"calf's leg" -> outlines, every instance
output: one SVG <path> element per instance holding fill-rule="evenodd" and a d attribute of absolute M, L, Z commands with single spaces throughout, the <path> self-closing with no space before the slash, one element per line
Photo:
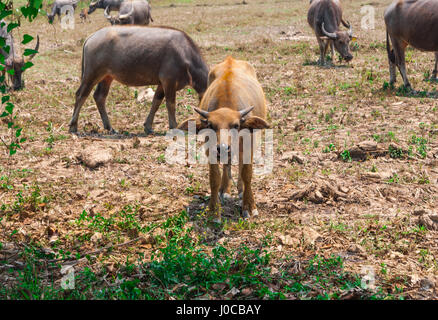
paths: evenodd
<path fill-rule="evenodd" d="M 211 195 L 209 203 L 209 207 L 211 214 L 212 212 L 215 216 L 215 220 L 220 222 L 221 217 L 220 214 L 218 204 L 218 194 L 220 186 L 221 180 L 221 176 L 220 171 L 219 164 L 209 164 L 209 177 L 210 181 Z"/>
<path fill-rule="evenodd" d="M 231 169 L 231 164 L 224 164 L 223 167 L 222 179 L 221 181 L 220 192 L 219 190 L 221 201 L 225 199 L 230 199 L 231 197 L 230 192 L 231 194 L 231 175 L 230 177 Z"/>
<path fill-rule="evenodd" d="M 251 186 L 252 176 L 252 164 L 243 164 L 242 169 L 242 179 L 244 186 L 243 194 L 242 215 L 245 219 L 251 216 L 258 216 L 258 211 L 256 207 L 252 190 Z"/>

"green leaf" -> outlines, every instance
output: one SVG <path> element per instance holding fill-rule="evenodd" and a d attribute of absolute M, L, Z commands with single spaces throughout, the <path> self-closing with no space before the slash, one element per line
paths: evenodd
<path fill-rule="evenodd" d="M 10 10 L 6 10 L 8 11 L 1 11 L 0 14 L 0 20 L 1 20 L 8 16 L 12 14 L 12 11 Z"/>
<path fill-rule="evenodd" d="M 38 51 L 31 49 L 25 49 L 23 54 L 24 56 L 28 56 L 38 53 Z"/>
<path fill-rule="evenodd" d="M 31 42 L 31 41 L 35 38 L 27 34 L 24 34 L 23 37 L 23 41 L 21 43 L 24 45 Z"/>
<path fill-rule="evenodd" d="M 12 115 L 14 109 L 14 105 L 12 103 L 8 102 L 5 107 L 5 109 L 8 113 Z"/>
<path fill-rule="evenodd" d="M 29 62 L 26 62 L 22 68 L 22 71 L 24 71 L 29 68 L 33 66 L 34 65 L 31 61 L 27 61 Z"/>
<path fill-rule="evenodd" d="M 12 31 L 14 29 L 20 26 L 18 25 L 20 24 L 14 23 L 9 23 L 7 27 L 7 31 L 8 33 Z"/>

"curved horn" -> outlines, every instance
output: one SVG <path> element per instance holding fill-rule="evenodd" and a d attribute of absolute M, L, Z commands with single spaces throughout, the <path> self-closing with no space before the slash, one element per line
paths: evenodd
<path fill-rule="evenodd" d="M 37 37 L 37 42 L 34 50 L 38 52 L 40 43 L 39 36 L 38 34 Z M 27 58 L 27 62 L 32 60 L 35 57 L 36 53 L 35 53 L 31 55 Z"/>
<path fill-rule="evenodd" d="M 242 119 L 244 117 L 254 109 L 254 106 L 250 106 L 250 107 L 240 111 L 240 115 Z"/>
<path fill-rule="evenodd" d="M 104 11 L 104 16 L 107 20 L 111 21 L 112 17 L 109 13 L 109 6 L 107 6 Z"/>
<path fill-rule="evenodd" d="M 207 119 L 208 119 L 209 112 L 202 110 L 199 109 L 195 107 L 194 110 L 203 117 Z"/>
<path fill-rule="evenodd" d="M 341 21 L 344 26 L 345 26 L 348 30 L 349 28 L 348 33 L 351 38 L 353 34 L 352 30 L 352 27 L 349 21 L 346 22 L 342 19 Z"/>
<path fill-rule="evenodd" d="M 90 6 L 94 6 L 97 5 L 98 1 L 94 1 L 90 3 Z"/>
<path fill-rule="evenodd" d="M 321 28 L 323 33 L 330 38 L 334 39 L 338 38 L 337 37 L 336 33 L 331 33 L 326 31 L 324 26 L 324 22 L 323 21 Z"/>
<path fill-rule="evenodd" d="M 121 15 L 119 13 L 119 19 L 122 20 L 129 18 L 134 12 L 134 4 L 135 3 L 131 2 L 131 11 L 129 13 Z"/>

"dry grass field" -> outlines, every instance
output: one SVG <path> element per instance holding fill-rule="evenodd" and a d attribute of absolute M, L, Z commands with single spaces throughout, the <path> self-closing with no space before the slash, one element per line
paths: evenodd
<path fill-rule="evenodd" d="M 354 59 L 348 63 L 335 61 L 333 68 L 315 65 L 319 55 L 317 42 L 307 22 L 308 1 L 232 0 L 153 0 L 152 7 L 153 25 L 167 25 L 186 31 L 199 46 L 210 68 L 228 56 L 249 61 L 255 68 L 267 99 L 270 123 L 274 131 L 274 167 L 272 173 L 254 177 L 252 184 L 260 216 L 246 221 L 239 218 L 237 190 L 233 189 L 234 200 L 224 205 L 224 223 L 218 228 L 209 227 L 201 217 L 209 196 L 208 166 L 202 165 L 169 165 L 164 160 L 168 123 L 166 105 L 160 107 L 154 123 L 155 135 L 148 136 L 142 131 L 152 101 L 138 102 L 136 98 L 144 88 L 129 88 L 114 82 L 107 101 L 107 108 L 112 125 L 120 133 L 112 136 L 105 132 L 93 98 L 89 97 L 81 112 L 78 136 L 67 133 L 80 76 L 82 44 L 89 35 L 108 24 L 101 9 L 90 15 L 91 23 L 81 23 L 77 10 L 75 30 L 62 30 L 57 18 L 52 26 L 43 15 L 32 23 L 24 22 L 18 33 L 40 35 L 41 47 L 32 67 L 25 74 L 25 89 L 11 94 L 26 141 L 16 155 L 9 157 L 6 150 L 0 150 L 0 298 L 50 298 L 49 292 L 59 298 L 156 298 L 160 299 L 203 298 L 368 299 L 436 299 L 438 274 L 438 119 L 436 83 L 425 80 L 433 69 L 434 54 L 411 49 L 407 50 L 407 68 L 411 83 L 418 93 L 405 93 L 398 70 L 396 88 L 388 88 L 389 77 L 383 10 L 391 1 L 342 1 L 346 20 L 351 22 L 357 41 L 350 43 Z M 204 261 L 195 254 L 201 250 L 210 264 L 219 255 L 217 248 L 228 251 L 231 264 L 243 260 L 217 278 L 197 275 L 202 265 L 185 265 L 176 256 L 184 254 L 186 264 Z M 177 94 L 177 121 L 193 116 L 199 99 L 193 90 L 186 88 Z M 62 266 L 73 265 L 82 294 L 67 290 L 59 293 Z M 375 10 L 375 30 L 361 29 L 361 7 L 371 5 Z M 93 170 L 84 165 L 84 159 L 94 152 L 109 155 L 109 161 Z M 362 284 L 367 273 L 375 279 L 368 288 Z M 29 286 L 29 274 L 36 276 L 38 286 Z M 219 267 L 206 264 L 204 268 L 219 273 Z M 8 135 L 6 125 L 0 124 L 0 135 Z"/>

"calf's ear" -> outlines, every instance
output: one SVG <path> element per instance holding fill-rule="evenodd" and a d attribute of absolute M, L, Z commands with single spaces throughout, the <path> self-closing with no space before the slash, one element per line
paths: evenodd
<path fill-rule="evenodd" d="M 251 117 L 246 118 L 241 124 L 240 128 L 243 129 L 247 128 L 248 129 L 266 129 L 270 127 L 268 123 L 263 119 L 259 117 L 255 116 L 249 116 Z"/>
<path fill-rule="evenodd" d="M 198 118 L 190 118 L 184 121 L 178 125 L 177 129 L 185 131 L 188 131 L 189 129 L 189 122 L 195 122 L 196 126 L 196 132 L 197 132 L 207 127 L 207 126 L 206 122 Z"/>

